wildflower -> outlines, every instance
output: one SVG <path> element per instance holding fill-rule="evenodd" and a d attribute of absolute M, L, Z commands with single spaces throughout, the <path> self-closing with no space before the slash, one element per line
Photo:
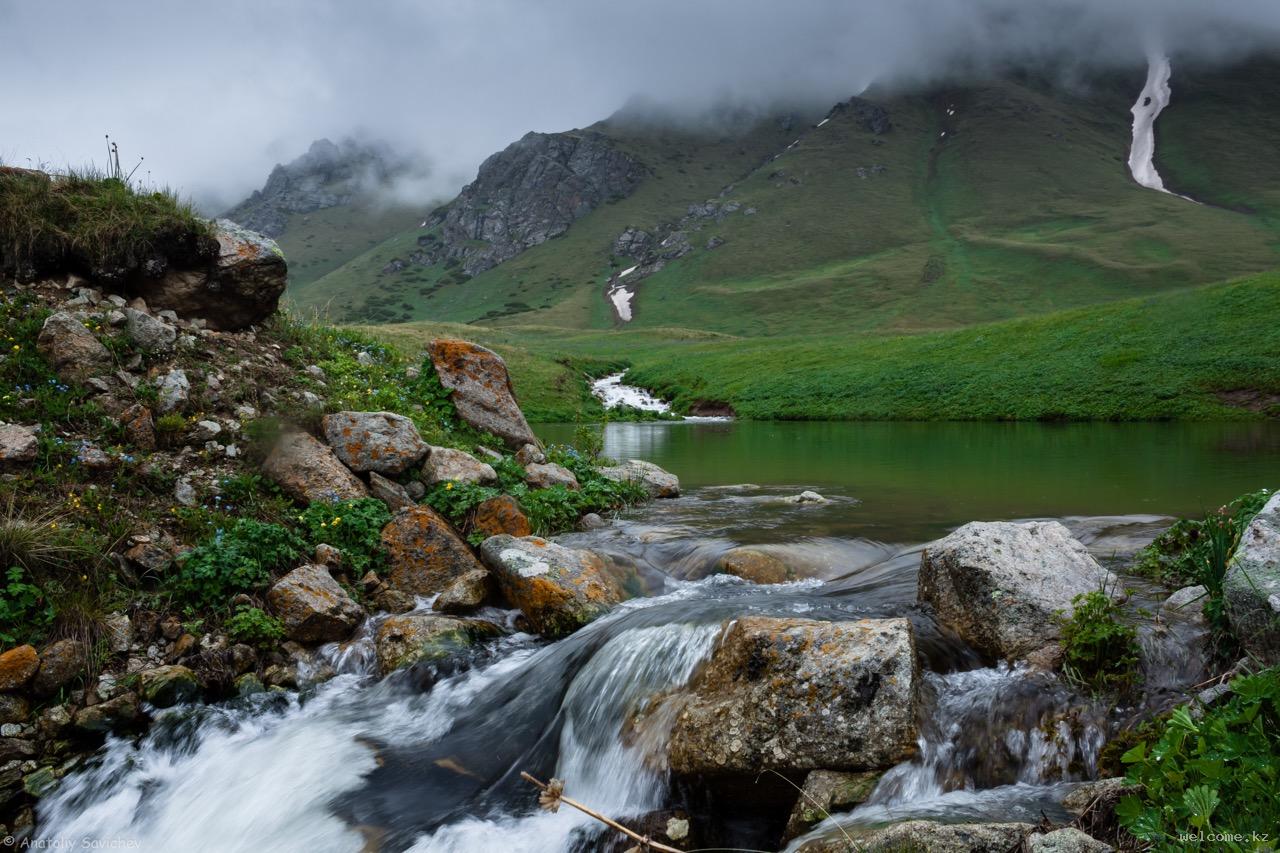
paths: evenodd
<path fill-rule="evenodd" d="M 451 490 L 453 489 L 454 485 L 453 481 L 448 481 L 450 482 L 447 482 L 445 487 L 446 491 Z"/>
<path fill-rule="evenodd" d="M 331 523 L 332 526 L 336 526 L 340 524 L 341 520 L 341 516 L 338 516 L 333 519 Z"/>
<path fill-rule="evenodd" d="M 14 344 L 12 348 L 13 352 L 17 352 L 21 350 L 21 346 L 18 344 Z"/>

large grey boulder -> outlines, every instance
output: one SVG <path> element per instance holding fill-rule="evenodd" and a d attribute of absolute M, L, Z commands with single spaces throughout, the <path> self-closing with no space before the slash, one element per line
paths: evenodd
<path fill-rule="evenodd" d="M 122 310 L 126 318 L 126 332 L 137 347 L 145 351 L 155 353 L 166 353 L 172 351 L 177 337 L 177 329 L 146 312 L 133 308 L 127 307 Z"/>
<path fill-rule="evenodd" d="M 363 483 L 339 461 L 331 449 L 308 434 L 298 431 L 288 431 L 281 435 L 262 466 L 263 472 L 287 494 L 303 503 L 354 499 L 366 496 L 367 491 Z"/>
<path fill-rule="evenodd" d="M 327 442 L 341 462 L 356 472 L 375 472 L 385 475 L 397 475 L 421 461 L 428 451 L 428 446 L 421 438 L 415 425 L 409 418 L 390 412 L 365 412 L 345 411 L 323 416 L 322 427 Z"/>
<path fill-rule="evenodd" d="M 517 403 L 506 366 L 501 357 L 492 351 L 473 343 L 451 339 L 436 339 L 429 344 L 428 353 L 442 385 L 453 392 L 451 398 L 459 417 L 476 429 L 496 435 L 514 450 L 526 444 L 539 444 Z"/>
<path fill-rule="evenodd" d="M 919 600 L 931 604 L 940 622 L 956 631 L 962 638 L 982 652 L 1010 660 L 1021 659 L 1060 640 L 1059 612 L 1071 613 L 1073 597 L 1102 588 L 1115 589 L 1116 577 L 1102 567 L 1059 522 L 970 522 L 930 546 L 923 552 L 918 582 Z"/>
<path fill-rule="evenodd" d="M 732 621 L 707 666 L 688 686 L 692 696 L 679 713 L 670 738 L 670 766 L 677 774 L 710 776 L 753 775 L 767 768 L 791 774 L 821 769 L 853 771 L 889 768 L 914 753 L 920 678 L 912 627 L 906 618 L 826 622 L 802 619 L 750 616 Z"/>
<path fill-rule="evenodd" d="M 422 479 L 425 485 L 430 486 L 449 481 L 464 483 L 491 483 L 497 480 L 497 475 L 492 466 L 463 451 L 451 448 L 431 446 L 422 469 Z"/>
<path fill-rule="evenodd" d="M 346 639 L 364 618 L 364 611 L 333 578 L 326 566 L 311 564 L 294 569 L 272 586 L 267 595 L 267 603 L 280 619 L 287 636 L 291 639 L 303 642 L 326 642 Z"/>
<path fill-rule="evenodd" d="M 680 486 L 678 478 L 673 474 L 648 461 L 634 459 L 623 462 L 618 465 L 603 467 L 598 470 L 601 475 L 617 482 L 634 482 L 643 486 L 651 498 L 672 498 L 680 496 Z"/>
<path fill-rule="evenodd" d="M 1245 529 L 1228 567 L 1223 586 L 1227 617 L 1234 633 L 1246 650 L 1268 665 L 1280 663 L 1280 492 L 1270 498 L 1258 514 Z"/>
<path fill-rule="evenodd" d="M 481 545 L 481 558 L 491 571 L 499 589 L 506 599 L 522 611 L 535 631 L 551 638 L 567 635 L 603 615 L 626 597 L 625 588 L 609 563 L 601 556 L 591 551 L 571 549 L 535 536 L 517 538 L 506 534 L 490 537 Z"/>
<path fill-rule="evenodd" d="M 37 349 L 51 364 L 59 376 L 65 380 L 81 382 L 113 368 L 112 355 L 79 318 L 66 311 L 60 311 L 50 315 L 45 321 L 37 338 Z"/>

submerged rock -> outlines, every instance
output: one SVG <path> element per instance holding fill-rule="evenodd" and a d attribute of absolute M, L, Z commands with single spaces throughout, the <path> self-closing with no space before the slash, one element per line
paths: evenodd
<path fill-rule="evenodd" d="M 389 412 L 366 412 L 345 411 L 323 416 L 322 427 L 327 442 L 339 460 L 353 471 L 395 475 L 418 463 L 427 454 L 428 446 L 421 438 L 415 425 L 409 418 Z"/>
<path fill-rule="evenodd" d="M 441 660 L 466 649 L 482 638 L 500 633 L 496 626 L 479 620 L 469 620 L 422 612 L 415 612 L 387 618 L 379 627 L 374 641 L 380 674 L 385 675 L 397 669 L 423 661 Z"/>
<path fill-rule="evenodd" d="M 886 768 L 910 756 L 915 748 L 920 673 L 910 621 L 900 618 L 830 622 L 752 616 L 733 620 L 706 668 L 690 683 L 691 698 L 679 713 L 670 740 L 670 766 L 682 775 L 756 774 L 764 768 L 793 773 L 815 770 L 869 770 Z"/>
<path fill-rule="evenodd" d="M 921 601 L 931 604 L 939 620 L 980 651 L 1009 660 L 1021 659 L 1056 642 L 1060 636 L 1059 612 L 1071 613 L 1073 597 L 1103 588 L 1113 589 L 1117 578 L 1102 567 L 1059 522 L 970 522 L 927 548 L 922 555 L 917 591 Z"/>
<path fill-rule="evenodd" d="M 290 572 L 273 585 L 267 595 L 267 603 L 279 617 L 289 638 L 302 642 L 326 642 L 346 639 L 363 619 L 363 610 L 333 578 L 325 566 L 312 564 L 300 567 Z"/>
<path fill-rule="evenodd" d="M 678 478 L 673 474 L 648 461 L 631 459 L 614 466 L 598 468 L 599 473 L 604 477 L 617 482 L 633 482 L 642 484 L 651 498 L 672 498 L 680 496 L 680 486 Z"/>
<path fill-rule="evenodd" d="M 331 449 L 308 434 L 298 431 L 289 431 L 280 437 L 262 467 L 263 472 L 293 498 L 303 503 L 354 499 L 366 496 L 366 488 L 356 476 L 338 460 Z"/>
<path fill-rule="evenodd" d="M 481 558 L 491 570 L 502 594 L 525 614 L 534 631 L 553 638 L 569 634 L 604 614 L 627 596 L 624 587 L 603 557 L 591 551 L 570 549 L 535 536 L 516 538 L 505 534 L 488 538 L 481 546 Z"/>
<path fill-rule="evenodd" d="M 420 505 L 403 509 L 382 529 L 381 540 L 387 554 L 389 584 L 400 592 L 424 596 L 439 593 L 457 578 L 472 571 L 483 571 L 484 567 L 447 519 L 428 506 Z"/>
<path fill-rule="evenodd" d="M 436 339 L 429 344 L 428 353 L 442 385 L 452 391 L 452 400 L 460 418 L 477 429 L 497 436 L 514 450 L 526 444 L 539 444 L 518 405 L 505 364 L 495 352 L 473 343 L 451 339 Z"/>
<path fill-rule="evenodd" d="M 1273 495 L 1247 527 L 1231 560 L 1223 584 L 1227 616 L 1234 633 L 1240 640 L 1245 649 L 1268 665 L 1280 663 L 1280 493 Z"/>

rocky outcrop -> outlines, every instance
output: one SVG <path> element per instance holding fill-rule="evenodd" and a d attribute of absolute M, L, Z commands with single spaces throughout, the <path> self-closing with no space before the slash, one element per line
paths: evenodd
<path fill-rule="evenodd" d="M 459 577 L 470 572 L 484 569 L 468 545 L 446 519 L 428 506 L 420 505 L 401 510 L 382 530 L 381 541 L 387 555 L 388 581 L 395 589 L 408 594 L 426 596 L 439 593 Z"/>
<path fill-rule="evenodd" d="M 468 275 L 475 276 L 532 247 L 564 234 L 572 223 L 605 202 L 628 197 L 649 172 L 635 157 L 615 147 L 611 139 L 593 130 L 555 134 L 531 133 L 485 160 L 476 177 L 451 203 L 433 212 L 426 225 L 433 231 L 419 240 L 420 250 L 411 257 L 416 263 L 458 265 Z"/>
<path fill-rule="evenodd" d="M 490 350 L 473 343 L 451 339 L 436 339 L 429 344 L 428 353 L 442 385 L 452 391 L 452 401 L 460 418 L 477 429 L 497 436 L 514 450 L 526 444 L 539 444 L 517 403 L 506 366 L 500 356 Z"/>
<path fill-rule="evenodd" d="M 603 467 L 598 470 L 601 475 L 616 482 L 634 482 L 643 486 L 651 498 L 672 498 L 680 496 L 680 486 L 678 478 L 673 474 L 648 461 L 631 459 L 614 466 Z"/>
<path fill-rule="evenodd" d="M 523 612 L 533 630 L 550 638 L 565 636 L 603 615 L 626 597 L 624 587 L 604 558 L 590 551 L 570 549 L 535 536 L 517 538 L 507 535 L 498 535 L 485 540 L 481 547 L 481 557 L 492 572 L 501 593 Z"/>
<path fill-rule="evenodd" d="M 422 480 L 425 485 L 430 486 L 449 481 L 468 483 L 491 483 L 497 480 L 497 475 L 492 466 L 477 459 L 464 451 L 450 448 L 432 446 L 428 454 L 422 470 Z"/>
<path fill-rule="evenodd" d="M 396 475 L 421 461 L 428 451 L 428 446 L 421 438 L 415 425 L 409 418 L 389 412 L 364 412 L 345 411 L 323 416 L 322 428 L 327 442 L 341 462 L 356 472 L 375 472 L 385 475 Z"/>
<path fill-rule="evenodd" d="M 879 105 L 858 97 L 854 97 L 838 104 L 829 112 L 828 117 L 847 115 L 864 130 L 878 136 L 888 133 L 893 128 L 888 111 Z"/>
<path fill-rule="evenodd" d="M 1280 493 L 1273 495 L 1246 528 L 1229 565 L 1223 584 L 1227 616 L 1235 636 L 1239 638 L 1245 649 L 1268 665 L 1280 663 Z"/>
<path fill-rule="evenodd" d="M 417 663 L 441 660 L 461 652 L 483 637 L 498 635 L 498 629 L 490 623 L 421 612 L 413 612 L 388 618 L 379 626 L 375 640 L 376 654 L 380 673 L 384 675 L 398 669 Z"/>
<path fill-rule="evenodd" d="M 688 685 L 692 695 L 677 717 L 670 739 L 670 767 L 679 774 L 709 776 L 755 774 L 766 768 L 792 774 L 821 769 L 855 771 L 886 769 L 914 752 L 920 676 L 911 624 L 906 618 L 836 622 L 744 616 L 731 623 L 706 668 Z"/>
<path fill-rule="evenodd" d="M 1056 643 L 1060 636 L 1059 612 L 1071 613 L 1073 597 L 1103 588 L 1114 589 L 1117 578 L 1100 566 L 1084 547 L 1058 522 L 969 522 L 923 552 L 918 582 L 919 600 L 931 604 L 938 618 L 978 650 L 997 657 L 1015 661 Z"/>
<path fill-rule="evenodd" d="M 300 502 L 333 501 L 359 498 L 366 496 L 366 489 L 362 482 L 340 462 L 331 449 L 308 434 L 298 431 L 290 431 L 281 435 L 262 466 L 262 471 L 286 493 Z"/>
<path fill-rule="evenodd" d="M 729 574 L 757 584 L 778 584 L 787 582 L 795 579 L 795 572 L 783 561 L 771 553 L 748 547 L 734 548 L 720 556 L 715 565 L 714 571 L 718 573 Z"/>
<path fill-rule="evenodd" d="M 321 565 L 305 565 L 290 572 L 273 585 L 267 595 L 267 603 L 279 617 L 288 638 L 302 642 L 326 642 L 346 639 L 363 619 L 363 610 L 333 578 L 327 568 Z"/>

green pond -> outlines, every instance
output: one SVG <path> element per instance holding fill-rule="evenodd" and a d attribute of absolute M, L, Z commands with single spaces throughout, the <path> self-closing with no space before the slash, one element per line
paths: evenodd
<path fill-rule="evenodd" d="M 614 458 L 645 458 L 678 474 L 686 490 L 743 483 L 817 491 L 855 498 L 860 524 L 881 528 L 882 541 L 898 541 L 974 520 L 1042 517 L 1200 514 L 1252 489 L 1280 487 L 1280 423 L 1154 423 L 1134 424 L 771 422 L 692 422 L 612 423 L 605 428 L 605 454 Z M 548 423 L 535 429 L 547 442 L 572 442 L 574 426 Z"/>

